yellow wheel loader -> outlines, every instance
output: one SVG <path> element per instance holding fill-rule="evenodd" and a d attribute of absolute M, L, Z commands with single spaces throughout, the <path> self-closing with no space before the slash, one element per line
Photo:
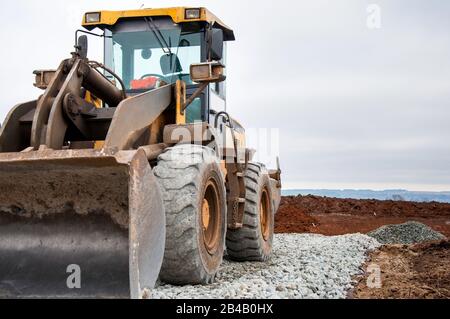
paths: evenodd
<path fill-rule="evenodd" d="M 265 261 L 271 256 L 275 213 L 280 205 L 281 169 L 269 171 L 261 164 L 252 162 L 254 151 L 246 148 L 245 129 L 226 112 L 226 42 L 234 40 L 234 32 L 205 8 L 167 8 L 130 11 L 102 11 L 85 13 L 83 20 L 83 29 L 76 32 L 75 51 L 54 70 L 35 71 L 37 87 L 44 91 L 36 100 L 16 105 L 10 112 L 0 130 L 0 297 L 9 298 L 51 297 L 66 298 L 149 298 L 158 280 L 175 285 L 212 283 L 226 252 L 230 259 L 238 261 Z M 104 61 L 100 63 L 87 59 L 88 37 L 101 37 L 104 42 Z"/>

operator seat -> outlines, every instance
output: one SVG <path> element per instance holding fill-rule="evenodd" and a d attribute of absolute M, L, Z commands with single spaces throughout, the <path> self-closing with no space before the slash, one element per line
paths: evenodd
<path fill-rule="evenodd" d="M 162 55 L 160 59 L 160 64 L 163 75 L 173 74 L 177 73 L 181 73 L 183 70 L 179 59 L 177 55 L 173 53 L 169 53 L 169 54 Z"/>

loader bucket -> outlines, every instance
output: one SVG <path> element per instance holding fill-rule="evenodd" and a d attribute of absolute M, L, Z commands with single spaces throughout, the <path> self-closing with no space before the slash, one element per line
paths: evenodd
<path fill-rule="evenodd" d="M 0 153 L 0 298 L 140 298 L 151 297 L 151 290 L 157 281 L 163 258 L 165 241 L 165 218 L 162 197 L 144 150 L 116 152 L 103 150 L 64 150 L 60 151 L 35 151 L 23 153 Z"/>

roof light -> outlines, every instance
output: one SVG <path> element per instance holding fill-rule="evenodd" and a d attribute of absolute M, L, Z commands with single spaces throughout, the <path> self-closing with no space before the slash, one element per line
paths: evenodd
<path fill-rule="evenodd" d="M 198 8 L 194 8 L 196 9 L 186 9 L 185 12 L 185 19 L 189 20 L 194 19 L 200 19 L 200 11 L 202 11 Z"/>
<path fill-rule="evenodd" d="M 101 13 L 99 12 L 94 12 L 92 13 L 86 13 L 85 16 L 85 22 L 88 23 L 99 23 L 101 19 Z"/>

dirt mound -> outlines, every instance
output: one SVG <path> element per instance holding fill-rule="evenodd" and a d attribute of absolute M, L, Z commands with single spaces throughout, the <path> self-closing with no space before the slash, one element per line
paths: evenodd
<path fill-rule="evenodd" d="M 443 240 L 445 239 L 445 236 L 435 231 L 429 227 L 423 224 L 415 222 L 408 222 L 408 223 L 396 225 L 387 225 L 367 234 L 376 239 L 383 244 L 412 244 Z"/>
<path fill-rule="evenodd" d="M 283 197 L 279 212 L 276 217 L 276 233 L 286 232 L 299 233 L 307 232 L 328 235 L 341 235 L 351 233 L 367 233 L 385 225 L 400 224 L 410 221 L 421 222 L 450 238 L 450 204 L 436 203 L 422 203 L 395 201 L 361 200 L 328 198 L 313 196 L 299 196 L 295 197 Z"/>
<path fill-rule="evenodd" d="M 278 212 L 275 219 L 275 223 L 276 227 L 275 231 L 278 233 L 310 233 L 312 228 L 319 223 L 317 219 L 306 213 L 301 204 L 301 202 L 296 201 L 295 198 L 283 198 Z"/>
<path fill-rule="evenodd" d="M 443 216 L 447 217 L 450 216 L 450 204 L 433 202 L 429 203 L 423 203 L 399 201 L 360 200 L 350 199 L 341 199 L 312 196 L 298 196 L 296 197 L 288 197 L 284 198 L 284 202 L 289 205 L 293 205 L 297 207 L 301 207 L 304 213 L 309 214 L 329 214 L 364 215 L 368 215 L 384 217 L 416 217 Z"/>
<path fill-rule="evenodd" d="M 355 289 L 351 294 L 352 298 L 373 299 L 446 299 L 450 298 L 450 250 L 450 241 L 441 241 L 432 243 L 409 246 L 384 246 L 379 250 L 372 253 L 370 262 L 368 266 L 371 270 L 378 266 L 381 274 L 381 287 L 375 288 L 369 288 L 367 283 L 370 283 L 373 272 L 367 274 L 359 279 L 359 283 Z"/>

